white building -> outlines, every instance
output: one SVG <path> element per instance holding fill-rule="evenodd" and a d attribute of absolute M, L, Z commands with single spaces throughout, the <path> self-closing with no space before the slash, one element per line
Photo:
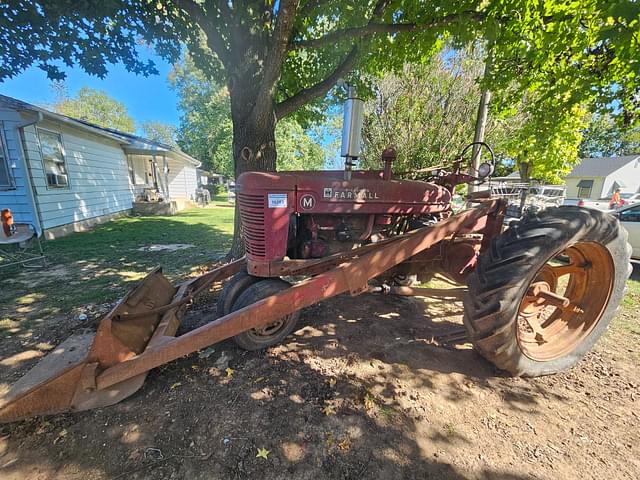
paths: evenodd
<path fill-rule="evenodd" d="M 640 155 L 631 155 L 627 156 L 603 158 L 586 158 L 576 165 L 566 179 L 566 198 L 595 199 L 610 197 L 616 188 L 620 188 L 621 192 L 635 193 L 640 191 Z"/>
<path fill-rule="evenodd" d="M 200 166 L 200 162 L 173 147 L 132 135 L 98 126 L 49 111 L 13 98 L 0 95 L 0 209 L 11 208 L 16 222 L 29 223 L 49 238 L 84 229 L 130 210 L 135 199 L 145 190 L 158 192 L 165 198 L 181 205 L 194 200 L 197 187 L 196 169 Z"/>

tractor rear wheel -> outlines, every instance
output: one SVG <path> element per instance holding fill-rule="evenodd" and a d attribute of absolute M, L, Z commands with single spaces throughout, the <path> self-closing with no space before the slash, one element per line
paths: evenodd
<path fill-rule="evenodd" d="M 233 337 L 233 339 L 237 345 L 246 350 L 258 350 L 266 348 L 280 342 L 292 332 L 295 327 L 300 316 L 300 312 L 296 311 L 269 324 L 246 331 Z M 231 311 L 235 311 L 248 306 L 272 295 L 291 287 L 291 284 L 283 280 L 276 278 L 269 278 L 260 280 L 247 288 L 237 299 L 233 306 Z"/>
<path fill-rule="evenodd" d="M 246 289 L 253 284 L 261 280 L 261 278 L 252 276 L 247 273 L 246 270 L 241 270 L 234 275 L 225 283 L 222 291 L 217 301 L 216 309 L 218 318 L 222 317 L 230 313 L 235 302 Z"/>
<path fill-rule="evenodd" d="M 630 253 L 626 232 L 614 216 L 604 212 L 577 207 L 561 207 L 547 210 L 525 218 L 494 239 L 489 249 L 480 256 L 477 267 L 468 277 L 469 291 L 465 298 L 465 325 L 476 349 L 499 368 L 518 376 L 537 376 L 555 373 L 573 366 L 591 349 L 608 327 L 624 294 L 626 281 L 631 272 Z"/>

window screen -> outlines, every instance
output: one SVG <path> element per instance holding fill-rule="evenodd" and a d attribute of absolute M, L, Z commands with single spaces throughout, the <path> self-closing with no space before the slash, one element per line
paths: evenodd
<path fill-rule="evenodd" d="M 62 143 L 61 135 L 57 133 L 42 130 L 38 130 L 42 157 L 48 187 L 61 188 L 68 188 L 68 176 Z"/>
<path fill-rule="evenodd" d="M 592 189 L 594 181 L 592 180 L 580 180 L 578 183 L 578 197 L 581 198 L 589 198 L 591 197 Z"/>
<path fill-rule="evenodd" d="M 129 155 L 128 158 L 129 174 L 132 185 L 148 185 L 148 180 L 147 161 L 145 157 L 134 155 Z"/>
<path fill-rule="evenodd" d="M 4 131 L 2 123 L 0 123 L 0 188 L 4 188 L 13 187 L 13 181 L 9 166 L 8 150 L 6 144 L 4 137 Z"/>

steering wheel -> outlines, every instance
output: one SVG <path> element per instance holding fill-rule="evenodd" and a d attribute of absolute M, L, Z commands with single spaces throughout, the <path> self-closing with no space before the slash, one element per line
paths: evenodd
<path fill-rule="evenodd" d="M 469 149 L 477 145 L 480 145 L 479 158 L 481 158 L 483 147 L 488 150 L 491 158 L 490 162 L 484 162 L 479 165 L 478 169 L 474 169 L 472 163 L 472 158 L 470 158 L 468 164 L 469 170 L 469 174 L 475 177 L 482 182 L 494 172 L 495 168 L 495 155 L 491 146 L 485 142 L 472 142 L 466 146 L 458 157 L 458 161 L 462 161 Z"/>

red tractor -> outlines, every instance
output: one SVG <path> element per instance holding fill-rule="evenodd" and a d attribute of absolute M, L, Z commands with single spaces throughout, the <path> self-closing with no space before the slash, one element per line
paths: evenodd
<path fill-rule="evenodd" d="M 569 367 L 585 355 L 607 328 L 623 296 L 630 269 L 630 249 L 616 217 L 603 212 L 577 207 L 552 208 L 527 217 L 503 230 L 504 202 L 475 196 L 472 207 L 455 214 L 450 204 L 455 185 L 486 180 L 493 170 L 490 162 L 471 169 L 463 154 L 450 165 L 412 173 L 414 180 L 397 179 L 392 175 L 393 149 L 384 150 L 382 170 L 354 171 L 348 146 L 345 171 L 246 173 L 237 179 L 237 198 L 247 256 L 174 287 L 157 268 L 103 319 L 95 335 L 74 335 L 58 347 L 0 398 L 0 421 L 14 421 L 34 415 L 93 408 L 116 403 L 139 389 L 149 370 L 232 336 L 240 347 L 251 350 L 268 347 L 286 338 L 294 329 L 303 308 L 340 293 L 417 295 L 428 293 L 430 289 L 411 287 L 411 279 L 426 280 L 436 271 L 467 287 L 464 299 L 466 337 L 485 358 L 514 375 L 533 376 L 554 373 Z M 185 307 L 194 297 L 229 277 L 217 301 L 217 316 L 204 326 L 175 337 Z M 359 142 L 350 129 L 346 129 L 347 145 Z M 297 278 L 296 284 L 284 279 Z"/>
<path fill-rule="evenodd" d="M 389 148 L 383 154 L 384 169 L 379 171 L 354 171 L 347 181 L 341 171 L 320 172 L 246 173 L 238 177 L 237 194 L 246 249 L 246 266 L 226 283 L 217 305 L 220 318 L 292 286 L 281 277 L 289 275 L 312 274 L 345 261 L 355 262 L 363 247 L 373 252 L 415 231 L 434 232 L 444 223 L 455 225 L 455 232 L 376 275 L 367 275 L 357 290 L 405 294 L 425 293 L 424 289 L 406 288 L 411 279 L 424 280 L 439 272 L 469 287 L 464 299 L 467 334 L 479 352 L 496 365 L 516 375 L 535 376 L 557 372 L 574 364 L 589 350 L 606 329 L 619 304 L 630 269 L 626 234 L 613 216 L 598 211 L 573 207 L 554 208 L 524 219 L 502 232 L 503 206 L 500 202 L 478 201 L 483 213 L 468 221 L 452 213 L 451 200 L 454 186 L 478 180 L 462 172 L 461 158 L 449 169 L 429 170 L 426 181 L 393 179 L 391 166 L 396 154 Z M 240 334 L 233 338 L 244 349 L 260 349 L 280 341 L 293 331 L 300 311 Z M 401 250 L 400 246 L 388 250 L 394 258 Z"/>

